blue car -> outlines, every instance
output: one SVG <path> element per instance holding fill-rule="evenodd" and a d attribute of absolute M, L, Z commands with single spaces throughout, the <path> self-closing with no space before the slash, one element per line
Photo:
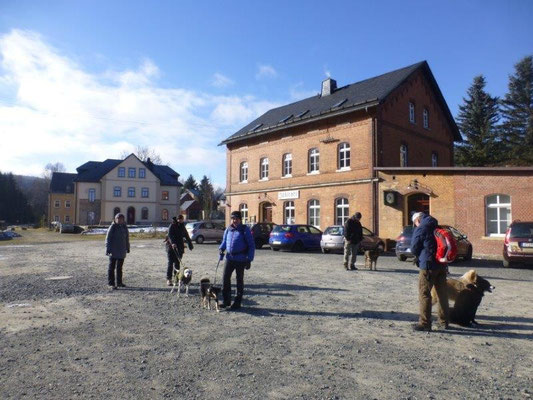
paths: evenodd
<path fill-rule="evenodd" d="M 270 235 L 269 244 L 273 251 L 279 251 L 280 249 L 284 249 L 294 251 L 302 251 L 308 249 L 320 249 L 320 241 L 322 236 L 322 232 L 314 226 L 308 225 L 276 225 Z"/>

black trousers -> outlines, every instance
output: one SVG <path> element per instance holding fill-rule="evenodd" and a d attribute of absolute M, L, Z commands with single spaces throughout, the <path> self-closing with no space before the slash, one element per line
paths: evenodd
<path fill-rule="evenodd" d="M 231 303 L 231 277 L 234 270 L 236 273 L 237 293 L 234 301 L 239 304 L 241 303 L 243 294 L 244 286 L 244 271 L 247 264 L 246 262 L 242 262 L 226 260 L 223 273 L 223 301 L 226 306 L 229 306 Z"/>
<path fill-rule="evenodd" d="M 180 263 L 178 257 L 176 253 L 178 254 L 180 259 L 183 255 L 183 253 L 178 249 L 177 248 L 175 252 L 171 247 L 167 252 L 168 263 L 167 268 L 167 280 L 171 280 L 173 275 L 173 270 L 174 266 L 178 271 L 180 268 Z"/>
<path fill-rule="evenodd" d="M 117 285 L 122 285 L 122 270 L 124 259 L 120 259 L 111 257 L 109 257 L 108 274 L 108 285 L 115 286 L 115 281 Z M 116 271 L 116 282 L 115 279 L 115 269 Z"/>

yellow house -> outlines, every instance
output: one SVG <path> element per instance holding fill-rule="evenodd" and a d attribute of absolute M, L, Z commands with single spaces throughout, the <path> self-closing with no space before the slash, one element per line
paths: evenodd
<path fill-rule="evenodd" d="M 74 191 L 74 180 L 78 174 L 56 172 L 53 174 L 50 185 L 49 198 L 49 206 L 48 213 L 50 222 L 74 223 L 75 217 L 75 209 L 76 205 Z"/>

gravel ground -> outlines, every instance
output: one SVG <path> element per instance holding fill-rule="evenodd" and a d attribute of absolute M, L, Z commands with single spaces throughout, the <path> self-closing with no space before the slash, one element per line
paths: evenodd
<path fill-rule="evenodd" d="M 417 320 L 417 270 L 409 263 L 402 263 L 392 256 L 379 257 L 377 271 L 344 271 L 340 254 L 273 252 L 269 249 L 259 250 L 251 270 L 246 271 L 244 308 L 238 312 L 201 310 L 197 282 L 206 275 L 213 280 L 217 257 L 217 244 L 197 245 L 184 259 L 194 272 L 190 298 L 174 296 L 165 286 L 166 255 L 160 240 L 135 240 L 125 263 L 125 289 L 110 292 L 106 286 L 107 261 L 102 240 L 58 242 L 18 245 L 14 240 L 0 247 L 0 399 L 38 398 L 153 399 L 165 398 L 300 399 L 525 399 L 533 396 L 533 271 L 529 269 L 502 269 L 501 263 L 476 260 L 451 266 L 452 277 L 474 268 L 497 288 L 494 293 L 485 297 L 478 311 L 478 329 L 453 326 L 448 331 L 425 333 L 411 332 L 411 324 Z M 218 268 L 218 283 L 223 270 Z"/>

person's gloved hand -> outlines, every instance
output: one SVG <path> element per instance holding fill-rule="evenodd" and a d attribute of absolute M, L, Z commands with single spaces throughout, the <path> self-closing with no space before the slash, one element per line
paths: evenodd
<path fill-rule="evenodd" d="M 224 252 L 222 249 L 219 254 L 219 260 L 223 260 L 224 256 Z"/>
<path fill-rule="evenodd" d="M 106 252 L 106 256 L 111 256 L 111 253 L 107 251 Z"/>
<path fill-rule="evenodd" d="M 190 251 L 192 251 L 194 247 L 191 242 L 190 244 L 189 242 L 188 247 Z"/>
<path fill-rule="evenodd" d="M 131 250 L 127 249 L 127 253 L 130 253 L 130 251 Z"/>
<path fill-rule="evenodd" d="M 245 264 L 245 269 L 248 270 L 251 268 L 251 262 L 247 262 L 246 266 Z"/>

